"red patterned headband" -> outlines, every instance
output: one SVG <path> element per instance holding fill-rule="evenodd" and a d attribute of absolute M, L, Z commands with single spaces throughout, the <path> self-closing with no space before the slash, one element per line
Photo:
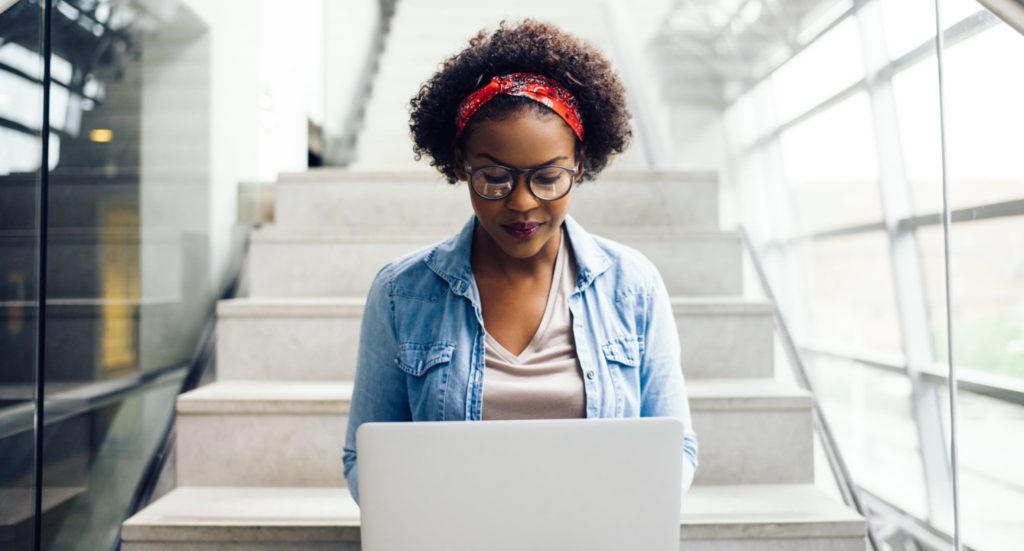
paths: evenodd
<path fill-rule="evenodd" d="M 545 105 L 557 113 L 570 127 L 579 139 L 583 141 L 584 131 L 576 100 L 572 94 L 555 80 L 538 74 L 518 72 L 493 77 L 490 82 L 469 94 L 459 105 L 456 121 L 456 136 L 460 135 L 470 118 L 485 104 L 498 94 L 502 94 L 527 97 Z"/>

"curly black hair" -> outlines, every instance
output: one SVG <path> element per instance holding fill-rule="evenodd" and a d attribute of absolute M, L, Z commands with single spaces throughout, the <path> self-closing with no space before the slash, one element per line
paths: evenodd
<path fill-rule="evenodd" d="M 495 76 L 515 72 L 537 73 L 556 80 L 576 97 L 585 133 L 582 144 L 577 138 L 577 150 L 585 151 L 583 180 L 592 180 L 607 164 L 611 156 L 626 150 L 632 135 L 624 86 L 608 61 L 597 48 L 549 23 L 528 18 L 511 25 L 504 19 L 489 36 L 486 28 L 480 30 L 462 51 L 444 60 L 439 70 L 424 83 L 410 102 L 410 126 L 416 160 L 420 160 L 424 154 L 430 157 L 430 163 L 453 184 L 458 181 L 454 171 L 455 152 L 464 151 L 465 141 L 475 124 L 483 120 L 499 120 L 525 109 L 554 115 L 552 111 L 542 104 L 520 96 L 498 95 L 475 113 L 457 140 L 455 121 L 458 106 L 465 97 Z"/>

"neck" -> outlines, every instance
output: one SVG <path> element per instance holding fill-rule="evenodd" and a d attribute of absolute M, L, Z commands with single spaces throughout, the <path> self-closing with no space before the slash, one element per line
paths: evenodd
<path fill-rule="evenodd" d="M 478 222 L 475 227 L 471 251 L 471 263 L 474 273 L 478 275 L 484 274 L 505 279 L 512 283 L 534 278 L 550 278 L 563 235 L 564 230 L 560 228 L 557 236 L 549 240 L 536 255 L 528 258 L 520 258 L 508 256 Z"/>

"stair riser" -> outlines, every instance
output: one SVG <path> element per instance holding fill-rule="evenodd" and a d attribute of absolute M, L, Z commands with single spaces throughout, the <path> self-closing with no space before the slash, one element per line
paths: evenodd
<path fill-rule="evenodd" d="M 360 322 L 359 316 L 339 316 L 325 317 L 231 317 L 218 319 L 217 359 L 218 380 L 354 380 Z"/>
<path fill-rule="evenodd" d="M 178 413 L 177 467 L 178 485 L 184 486 L 345 486 L 342 462 L 344 437 L 347 424 L 347 414 L 286 414 Z"/>
<path fill-rule="evenodd" d="M 339 227 L 403 229 L 408 232 L 431 230 L 443 234 L 456 232 L 472 213 L 468 186 L 464 182 L 453 186 L 444 181 L 415 181 L 376 181 L 367 183 L 291 182 L 276 185 L 275 222 L 276 227 Z M 609 177 L 605 180 L 584 183 L 572 191 L 571 215 L 585 227 L 612 226 L 693 228 L 717 228 L 718 196 L 715 181 L 677 183 L 664 181 L 616 181 Z"/>
<path fill-rule="evenodd" d="M 364 297 L 377 271 L 393 259 L 428 245 L 425 241 L 397 239 L 383 240 L 277 240 L 253 239 L 250 258 L 251 297 Z M 671 296 L 738 296 L 742 294 L 741 244 L 738 238 L 711 237 L 677 238 L 672 244 L 661 239 L 639 240 L 622 239 L 624 243 L 638 249 L 657 265 Z"/>
<path fill-rule="evenodd" d="M 739 540 L 735 539 L 709 539 L 691 540 L 684 535 L 681 539 L 681 546 L 688 551 L 806 551 L 810 550 L 845 551 L 864 551 L 868 549 L 865 538 L 822 538 L 796 539 L 756 538 Z M 304 542 L 300 541 L 264 543 L 219 541 L 211 542 L 126 542 L 122 544 L 123 551 L 361 551 L 361 545 L 357 542 Z"/>
<path fill-rule="evenodd" d="M 362 546 L 358 543 L 335 541 L 292 541 L 278 541 L 267 543 L 245 542 L 237 542 L 219 539 L 215 541 L 200 541 L 192 540 L 177 542 L 124 541 L 121 546 L 122 551 L 360 551 Z"/>
<path fill-rule="evenodd" d="M 677 315 L 683 369 L 687 378 L 697 379 L 708 378 L 772 378 L 774 374 L 774 322 L 770 313 L 752 315 Z"/>
<path fill-rule="evenodd" d="M 843 551 L 865 551 L 867 545 L 864 538 L 841 538 L 777 539 L 773 538 L 738 540 L 690 540 L 683 537 L 680 545 L 688 551 L 805 551 L 812 550 Z M 282 542 L 267 543 L 197 542 L 190 541 L 177 543 L 155 542 L 125 542 L 121 548 L 126 551 L 358 551 L 362 548 L 359 543 L 343 542 Z"/>
<path fill-rule="evenodd" d="M 348 315 L 282 316 L 263 315 L 245 316 L 233 315 L 219 318 L 217 348 L 218 380 L 352 380 L 354 376 L 360 321 L 359 313 L 355 312 Z M 773 374 L 773 356 L 772 321 L 770 315 L 677 315 L 676 319 L 680 337 L 682 368 L 687 379 L 714 378 L 770 378 Z"/>
<path fill-rule="evenodd" d="M 341 461 L 347 421 L 345 414 L 318 415 L 275 414 L 192 413 L 179 415 L 178 484 L 186 486 L 345 486 Z M 694 426 L 699 438 L 699 466 L 695 484 L 813 482 L 813 461 L 809 410 L 774 410 L 770 409 L 732 410 L 702 410 L 700 400 L 692 400 L 691 404 Z"/>
<path fill-rule="evenodd" d="M 691 413 L 699 444 L 699 467 L 693 483 L 705 485 L 728 484 L 805 483 L 814 483 L 812 430 L 810 409 L 776 410 L 703 410 L 691 401 Z"/>

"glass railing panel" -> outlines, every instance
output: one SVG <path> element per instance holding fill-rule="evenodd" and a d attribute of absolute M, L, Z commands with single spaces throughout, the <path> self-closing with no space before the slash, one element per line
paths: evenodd
<path fill-rule="evenodd" d="M 145 468 L 163 437 L 163 430 L 173 414 L 173 404 L 181 384 L 181 376 L 171 376 L 128 397 L 63 417 L 59 421 L 52 418 L 46 428 L 44 479 L 47 490 L 68 498 L 61 508 L 60 514 L 44 533 L 42 549 L 61 550 L 89 550 L 110 549 Z M 83 395 L 80 388 L 68 391 L 48 390 L 48 408 L 74 409 L 79 402 L 91 399 Z"/>
<path fill-rule="evenodd" d="M 210 121 L 210 43 L 205 27 L 187 7 L 154 11 L 134 1 L 112 4 L 106 16 L 94 11 L 95 3 L 71 1 L 52 11 L 54 65 L 62 68 L 49 86 L 52 95 L 48 217 L 47 303 L 45 345 L 46 410 L 42 464 L 44 489 L 55 496 L 52 516 L 47 519 L 42 549 L 109 549 L 114 542 L 134 492 L 174 410 L 175 398 L 205 322 L 211 316 L 219 274 L 210 267 L 212 215 Z M 227 246 L 218 254 L 230 256 Z"/>
<path fill-rule="evenodd" d="M 40 173 L 42 158 L 43 91 L 41 80 L 43 73 L 41 12 L 29 2 L 4 3 L 0 6 L 0 319 L 0 478 L 0 550 L 26 551 L 34 548 L 34 495 L 37 485 L 34 477 L 36 433 L 33 426 L 36 409 L 39 287 L 37 283 L 41 236 L 39 229 Z M 48 491 L 43 498 L 47 500 L 54 498 Z"/>

